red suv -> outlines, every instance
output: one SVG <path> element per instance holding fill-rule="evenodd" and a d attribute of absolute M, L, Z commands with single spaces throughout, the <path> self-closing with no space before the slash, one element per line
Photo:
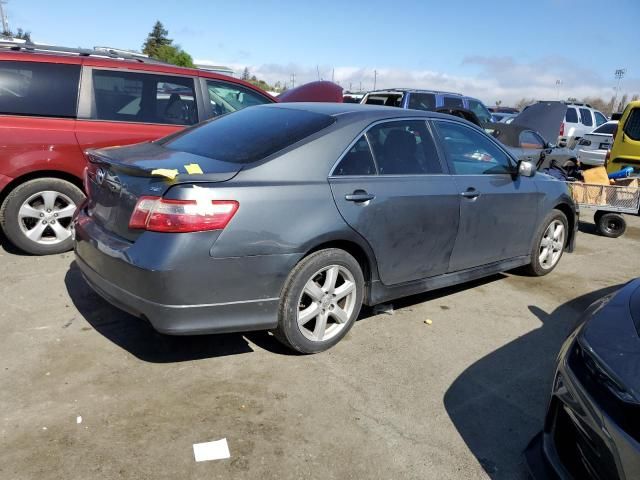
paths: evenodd
<path fill-rule="evenodd" d="M 176 67 L 143 57 L 110 50 L 81 50 L 30 45 L 13 46 L 0 50 L 0 224 L 5 235 L 15 246 L 30 254 L 49 254 L 62 252 L 71 248 L 71 216 L 83 198 L 82 179 L 85 164 L 84 151 L 88 148 L 129 144 L 156 139 L 203 120 L 251 106 L 277 101 L 267 93 L 244 81 L 206 71 Z"/>

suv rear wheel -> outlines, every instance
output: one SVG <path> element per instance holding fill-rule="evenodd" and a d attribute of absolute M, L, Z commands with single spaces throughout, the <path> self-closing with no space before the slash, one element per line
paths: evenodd
<path fill-rule="evenodd" d="M 38 255 L 44 255 L 61 253 L 71 249 L 73 244 L 71 236 L 71 219 L 76 209 L 85 198 L 83 192 L 77 187 L 68 181 L 52 178 L 42 178 L 28 181 L 18 186 L 10 192 L 0 208 L 0 224 L 7 238 L 17 247 L 27 253 Z"/>

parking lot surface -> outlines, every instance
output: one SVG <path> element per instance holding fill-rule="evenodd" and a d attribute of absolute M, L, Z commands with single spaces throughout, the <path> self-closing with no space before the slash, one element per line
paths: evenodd
<path fill-rule="evenodd" d="M 147 324 L 113 308 L 86 287 L 70 253 L 51 257 L 24 257 L 5 245 L 0 251 L 0 412 L 0 479 L 173 478 L 295 479 L 432 478 L 527 478 L 521 450 L 542 426 L 556 354 L 564 338 L 574 327 L 580 313 L 593 301 L 640 274 L 640 217 L 627 217 L 629 231 L 617 240 L 595 235 L 589 212 L 585 212 L 576 253 L 565 255 L 557 269 L 547 277 L 530 278 L 511 273 L 394 302 L 394 313 L 374 315 L 369 308 L 344 340 L 328 352 L 307 357 L 289 354 L 267 333 L 172 338 L 155 333 Z M 195 463 L 192 444 L 227 438 L 231 459 Z"/>

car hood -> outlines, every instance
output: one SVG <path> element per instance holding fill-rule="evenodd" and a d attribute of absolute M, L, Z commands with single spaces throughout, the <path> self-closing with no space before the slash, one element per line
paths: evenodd
<path fill-rule="evenodd" d="M 592 306 L 579 337 L 582 341 L 583 345 L 587 345 L 592 354 L 611 376 L 640 402 L 640 279 L 636 279 L 625 286 L 617 292 L 601 300 Z"/>
<path fill-rule="evenodd" d="M 548 142 L 555 143 L 559 133 L 561 123 L 564 119 L 566 113 L 567 107 L 564 103 L 556 101 L 550 101 L 548 102 L 540 102 L 528 107 L 514 118 L 512 125 L 518 125 L 527 127 L 538 132 Z"/>

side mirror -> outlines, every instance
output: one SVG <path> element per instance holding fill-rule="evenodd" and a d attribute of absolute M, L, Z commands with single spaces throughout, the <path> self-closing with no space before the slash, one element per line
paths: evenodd
<path fill-rule="evenodd" d="M 531 162 L 522 160 L 518 162 L 518 175 L 526 177 L 532 177 L 534 176 L 536 172 L 536 168 L 534 164 Z"/>

